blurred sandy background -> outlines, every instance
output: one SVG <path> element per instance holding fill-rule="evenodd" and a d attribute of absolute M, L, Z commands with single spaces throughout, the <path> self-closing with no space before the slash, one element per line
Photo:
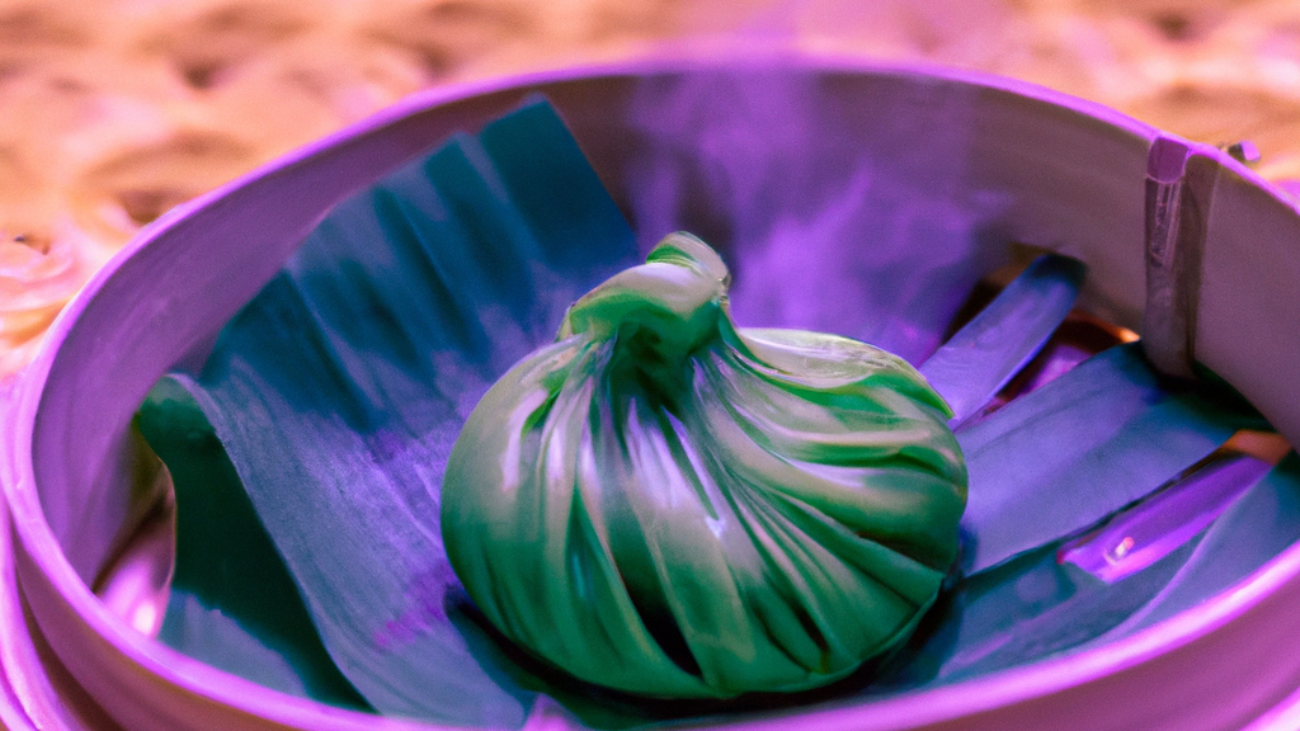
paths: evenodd
<path fill-rule="evenodd" d="M 682 47 L 767 44 L 895 59 L 921 59 L 1019 77 L 1104 103 L 1176 133 L 1215 144 L 1251 139 L 1264 154 L 1258 170 L 1272 179 L 1300 178 L 1300 2 L 1285 0 L 1174 2 L 1167 0 L 528 0 L 89 0 L 0 0 L 0 378 L 29 360 L 49 322 L 84 280 L 143 225 L 176 204 L 429 85 L 522 71 L 661 53 Z"/>

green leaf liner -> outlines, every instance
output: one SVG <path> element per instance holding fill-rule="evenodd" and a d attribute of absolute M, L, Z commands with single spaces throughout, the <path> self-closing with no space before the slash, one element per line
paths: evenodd
<path fill-rule="evenodd" d="M 966 579 L 941 611 L 935 631 L 917 645 L 902 652 L 894 669 L 865 691 L 868 695 L 910 690 L 963 680 L 1040 660 L 1077 648 L 1114 629 L 1161 592 L 1193 551 L 1200 535 L 1142 571 L 1110 585 L 1072 564 L 1057 561 L 1057 543 L 1035 549 L 987 571 Z"/>
<path fill-rule="evenodd" d="M 150 445 L 169 468 L 180 510 L 177 516 L 177 554 L 170 599 L 159 639 L 172 647 L 209 664 L 280 691 L 350 707 L 366 708 L 366 703 L 342 675 L 325 650 L 288 571 L 257 516 L 220 441 L 194 399 L 172 379 L 164 378 L 156 385 L 138 413 L 137 424 Z"/>
<path fill-rule="evenodd" d="M 653 249 L 644 265 L 621 272 L 573 304 L 556 343 L 527 357 L 491 389 L 469 418 L 449 458 L 443 489 L 443 533 L 451 563 L 479 608 L 504 635 L 579 679 L 625 692 L 669 698 L 730 697 L 751 692 L 798 691 L 830 683 L 905 640 L 935 598 L 956 553 L 967 478 L 943 402 L 909 364 L 871 346 L 839 337 L 795 330 L 735 330 L 726 303 L 729 274 L 719 255 L 693 237 L 674 233 Z"/>
<path fill-rule="evenodd" d="M 1109 518 L 1103 526 L 1067 543 L 1060 552 L 1059 560 L 1071 562 L 1105 581 L 1114 581 L 1140 570 L 1207 528 L 1229 507 L 1273 469 L 1273 464 L 1253 456 L 1221 450 L 1192 471 L 1133 507 Z"/>
<path fill-rule="evenodd" d="M 890 673 L 865 692 L 872 695 L 953 682 L 1121 639 L 1195 606 L 1243 581 L 1300 538 L 1300 458 L 1293 452 L 1231 505 L 1212 525 L 1140 571 L 1109 583 L 1059 559 L 1057 542 L 1040 548 L 965 580 L 942 611 L 937 630 L 901 654 Z"/>
<path fill-rule="evenodd" d="M 1078 295 L 1086 270 L 1081 261 L 1060 255 L 1044 255 L 1038 258 L 994 299 L 923 363 L 919 370 L 947 402 L 954 413 L 951 423 L 956 427 L 980 410 L 1039 352 L 1070 312 Z"/>
<path fill-rule="evenodd" d="M 1098 638 L 1095 643 L 1105 642 L 1140 631 L 1202 602 L 1206 598 L 1227 590 L 1256 571 L 1286 548 L 1300 539 L 1300 457 L 1293 450 L 1261 480 L 1228 508 L 1206 531 L 1187 561 L 1161 592 L 1110 632 Z"/>
<path fill-rule="evenodd" d="M 567 306 L 595 285 L 636 260 L 633 234 L 554 111 L 538 102 L 487 126 L 476 139 L 463 135 L 333 211 L 307 239 L 282 272 L 228 325 L 198 381 L 177 375 L 211 421 L 273 542 L 292 574 L 321 639 L 340 669 L 373 707 L 382 712 L 468 725 L 518 727 L 533 697 L 504 675 L 477 627 L 464 614 L 465 599 L 447 562 L 438 527 L 440 470 L 463 421 L 479 398 L 508 367 L 552 336 Z"/>
<path fill-rule="evenodd" d="M 977 573 L 1049 542 L 1081 532 L 1161 486 L 1217 449 L 1239 428 L 1266 425 L 1256 413 L 1228 399 L 1210 398 L 1201 391 L 1175 391 L 1162 387 L 1142 357 L 1138 343 L 1111 347 L 1046 385 L 1014 401 L 990 417 L 957 432 L 965 456 L 972 485 L 963 524 L 973 540 L 962 561 L 965 574 Z"/>

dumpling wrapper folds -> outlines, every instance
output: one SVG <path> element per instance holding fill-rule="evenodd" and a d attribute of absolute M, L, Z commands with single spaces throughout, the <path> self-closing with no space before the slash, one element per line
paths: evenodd
<path fill-rule="evenodd" d="M 832 682 L 905 641 L 934 600 L 959 550 L 958 524 L 966 502 L 967 471 L 943 400 L 912 366 L 880 349 L 842 337 L 794 330 L 736 329 L 727 308 L 728 269 L 714 250 L 687 234 L 672 234 L 652 250 L 646 264 L 615 274 L 568 310 L 555 343 L 526 357 L 491 388 L 470 416 L 451 452 L 442 487 L 442 528 L 449 559 L 471 597 L 496 629 L 538 657 L 589 683 L 650 697 L 725 698 L 751 692 L 799 691 Z"/>

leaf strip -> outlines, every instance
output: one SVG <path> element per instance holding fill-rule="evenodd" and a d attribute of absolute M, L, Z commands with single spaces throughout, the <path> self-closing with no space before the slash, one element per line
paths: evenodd
<path fill-rule="evenodd" d="M 1117 346 L 1089 359 L 1051 383 L 1009 404 L 989 418 L 957 432 L 970 475 L 969 499 L 962 525 L 974 539 L 963 560 L 966 573 L 983 571 L 1021 553 L 1080 532 L 1153 491 L 1217 449 L 1239 428 L 1258 424 L 1263 419 L 1247 408 L 1194 391 L 1175 392 L 1162 387 L 1134 344 Z"/>
<path fill-rule="evenodd" d="M 1078 295 L 1086 270 L 1082 261 L 1059 255 L 1043 255 L 1038 258 L 975 317 L 934 353 L 919 369 L 931 384 L 945 399 L 955 414 L 949 422 L 954 428 L 979 411 L 1040 351 L 1069 313 Z"/>

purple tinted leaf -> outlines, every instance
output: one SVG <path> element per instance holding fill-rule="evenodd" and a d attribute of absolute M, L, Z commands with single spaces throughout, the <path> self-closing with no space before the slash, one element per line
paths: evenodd
<path fill-rule="evenodd" d="M 1145 568 L 1200 533 L 1241 496 L 1263 478 L 1273 468 L 1268 462 L 1246 454 L 1234 454 L 1216 460 L 1169 486 L 1133 508 L 1116 516 L 1094 534 L 1063 546 L 1061 557 L 1106 582 L 1113 582 Z"/>
<path fill-rule="evenodd" d="M 982 571 L 1023 552 L 1082 531 L 1155 490 L 1218 448 L 1239 428 L 1262 421 L 1251 410 L 1192 391 L 1173 392 L 1162 387 L 1143 360 L 1137 344 L 1118 346 L 1091 358 L 1051 383 L 1018 399 L 986 419 L 958 432 L 970 475 L 969 499 L 963 525 L 974 541 L 963 562 L 967 574 Z"/>
<path fill-rule="evenodd" d="M 921 372 L 945 399 L 954 413 L 950 423 L 956 427 L 973 415 L 992 398 L 1039 352 L 1073 307 L 1085 274 L 1085 266 L 1077 260 L 1057 255 L 1045 255 L 1037 259 L 974 318 L 964 326 L 920 367 Z"/>

